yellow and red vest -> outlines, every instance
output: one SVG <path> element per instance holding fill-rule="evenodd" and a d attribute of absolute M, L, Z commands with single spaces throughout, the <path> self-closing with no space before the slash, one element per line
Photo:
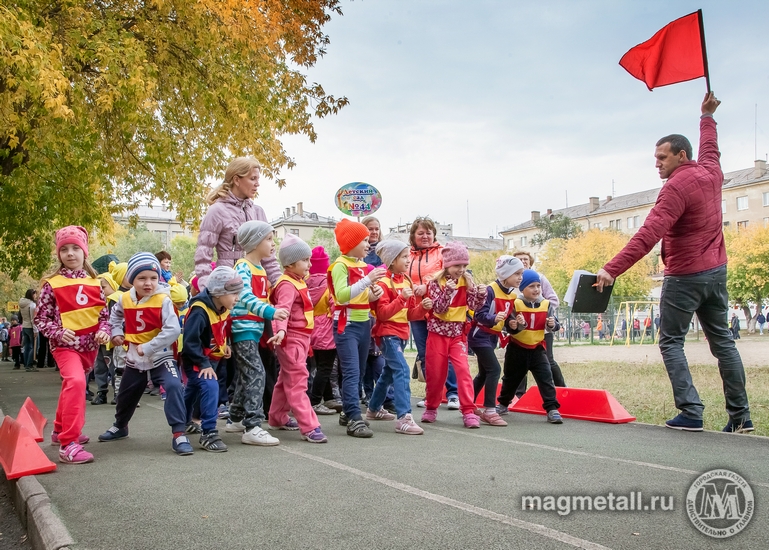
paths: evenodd
<path fill-rule="evenodd" d="M 344 256 L 340 256 L 335 262 L 330 265 L 327 271 L 327 278 L 328 286 L 335 303 L 334 310 L 340 312 L 338 322 L 338 327 L 337 332 L 342 334 L 346 325 L 348 309 L 363 309 L 370 310 L 369 295 L 369 289 L 367 288 L 357 296 L 351 299 L 349 303 L 345 304 L 340 304 L 335 294 L 332 272 L 333 268 L 337 263 L 341 263 L 347 267 L 348 273 L 348 286 L 352 286 L 366 276 L 366 270 L 367 264 L 360 260 L 356 262 L 349 259 Z"/>
<path fill-rule="evenodd" d="M 388 276 L 384 277 L 378 281 L 385 287 L 384 291 L 388 296 L 390 304 L 395 300 L 399 300 L 404 288 L 413 288 L 412 282 L 405 274 L 402 282 L 393 281 L 392 274 L 388 272 Z M 403 303 L 402 309 L 385 322 L 392 323 L 408 323 L 408 302 Z"/>
<path fill-rule="evenodd" d="M 431 312 L 431 315 L 446 322 L 466 322 L 468 310 L 467 299 L 467 288 L 465 278 L 461 277 L 457 282 L 457 287 L 452 296 L 449 308 L 446 312 L 440 314 Z M 447 280 L 445 275 L 441 280 L 436 282 L 444 290 Z"/>
<path fill-rule="evenodd" d="M 129 292 L 124 292 L 121 298 L 121 303 L 124 311 L 125 331 L 125 340 L 137 344 L 143 344 L 149 342 L 159 334 L 163 326 L 162 315 L 162 306 L 165 299 L 171 300 L 169 296 L 163 293 L 151 295 L 144 303 L 134 303 Z"/>
<path fill-rule="evenodd" d="M 521 299 L 516 299 L 514 305 L 516 313 L 522 314 L 527 325 L 525 329 L 515 334 L 511 334 L 511 339 L 519 346 L 530 349 L 534 349 L 539 346 L 545 347 L 544 338 L 547 321 L 549 305 L 549 301 L 544 298 L 536 308 L 527 306 Z"/>
<path fill-rule="evenodd" d="M 198 300 L 193 303 L 188 310 L 188 314 L 193 307 L 198 307 L 204 310 L 208 316 L 212 334 L 211 342 L 208 348 L 204 348 L 204 355 L 218 359 L 224 357 L 226 348 L 230 311 L 226 309 L 224 313 L 220 314 L 210 308 L 202 301 Z"/>
<path fill-rule="evenodd" d="M 174 306 L 175 311 L 179 320 L 182 331 L 179 336 L 176 343 L 176 353 L 182 350 L 183 343 L 183 328 L 186 317 L 187 312 L 189 311 L 189 307 L 185 307 L 184 309 L 178 309 Z"/>
<path fill-rule="evenodd" d="M 298 280 L 288 275 L 283 274 L 276 282 L 275 289 L 283 282 L 287 282 L 293 285 L 300 295 L 303 303 L 303 311 L 306 325 L 302 327 L 292 327 L 292 330 L 299 330 L 303 332 L 310 333 L 314 327 L 314 309 L 306 283 L 302 280 Z"/>
<path fill-rule="evenodd" d="M 313 309 L 313 316 L 316 317 L 323 315 L 328 317 L 330 313 L 330 293 L 328 287 L 324 292 Z"/>
<path fill-rule="evenodd" d="M 271 286 L 265 270 L 262 266 L 256 266 L 245 258 L 241 258 L 235 264 L 235 266 L 246 263 L 251 273 L 251 289 L 254 296 L 263 302 L 268 303 Z M 259 316 L 248 313 L 245 315 L 233 316 L 231 320 L 247 320 L 265 323 L 265 319 Z"/>
<path fill-rule="evenodd" d="M 77 336 L 96 332 L 98 330 L 99 316 L 106 303 L 102 296 L 101 284 L 98 279 L 90 277 L 82 278 L 68 278 L 61 275 L 56 275 L 47 280 L 52 289 L 60 314 L 62 326 L 73 331 Z"/>

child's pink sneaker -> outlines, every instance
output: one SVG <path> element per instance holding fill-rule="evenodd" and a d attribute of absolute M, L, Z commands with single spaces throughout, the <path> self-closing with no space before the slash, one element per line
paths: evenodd
<path fill-rule="evenodd" d="M 76 464 L 80 464 L 92 462 L 94 458 L 92 454 L 84 450 L 82 445 L 75 442 L 73 442 L 65 447 L 61 447 L 59 451 L 59 461 L 63 463 Z"/>
<path fill-rule="evenodd" d="M 423 414 L 421 418 L 421 422 L 426 423 L 434 423 L 437 418 L 437 409 L 426 409 Z"/>
<path fill-rule="evenodd" d="M 496 411 L 490 412 L 485 409 L 477 409 L 475 414 L 478 415 L 481 421 L 492 426 L 507 426 L 508 424 Z"/>
<path fill-rule="evenodd" d="M 51 432 L 51 445 L 54 446 L 60 444 L 59 436 L 59 432 Z M 89 436 L 82 434 L 80 434 L 77 442 L 81 445 L 87 444 L 90 440 Z"/>
<path fill-rule="evenodd" d="M 463 415 L 463 420 L 465 428 L 474 429 L 480 427 L 480 419 L 478 415 L 471 413 Z"/>

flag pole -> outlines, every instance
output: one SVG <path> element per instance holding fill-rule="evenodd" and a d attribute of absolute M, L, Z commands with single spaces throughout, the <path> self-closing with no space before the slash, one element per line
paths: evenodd
<path fill-rule="evenodd" d="M 697 11 L 700 30 L 701 47 L 703 60 L 704 74 L 706 81 L 707 93 L 709 94 L 711 90 L 709 72 L 705 38 L 704 29 L 703 17 L 702 8 Z"/>

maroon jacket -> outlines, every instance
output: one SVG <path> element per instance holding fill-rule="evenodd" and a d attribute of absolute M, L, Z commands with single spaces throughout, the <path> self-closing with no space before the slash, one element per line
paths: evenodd
<path fill-rule="evenodd" d="M 655 205 L 638 231 L 627 244 L 604 268 L 613 278 L 621 275 L 650 251 L 656 243 L 662 240 L 661 256 L 665 266 L 665 275 L 681 276 L 701 272 L 725 265 L 727 261 L 722 225 L 722 213 L 721 208 L 723 176 L 720 165 L 715 120 L 710 116 L 703 116 L 700 122 L 700 147 L 697 161 L 687 161 L 676 168 L 661 189 Z"/>

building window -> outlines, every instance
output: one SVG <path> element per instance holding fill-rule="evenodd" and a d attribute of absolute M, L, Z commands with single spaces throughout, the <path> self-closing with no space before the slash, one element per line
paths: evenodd
<path fill-rule="evenodd" d="M 721 206 L 722 214 L 725 214 L 726 212 L 726 208 L 727 202 L 724 198 L 721 202 Z M 766 193 L 763 195 L 767 195 Z M 765 201 L 766 203 L 766 198 Z"/>
<path fill-rule="evenodd" d="M 633 221 L 633 217 L 628 217 L 627 220 L 627 227 L 628 229 L 632 229 L 634 228 Z"/>
<path fill-rule="evenodd" d="M 728 221 L 724 221 L 723 223 L 723 227 L 726 228 L 728 228 L 730 226 L 730 222 Z"/>
<path fill-rule="evenodd" d="M 769 192 L 764 192 L 763 195 L 763 206 L 769 206 Z"/>
<path fill-rule="evenodd" d="M 748 223 L 750 223 L 747 220 L 743 221 L 737 222 L 737 226 L 738 230 L 743 229 L 748 227 Z"/>
<path fill-rule="evenodd" d="M 602 224 L 599 222 L 597 222 L 593 224 L 593 227 L 596 229 L 602 229 Z"/>
<path fill-rule="evenodd" d="M 640 226 L 640 216 L 634 216 L 633 219 L 633 224 L 635 228 L 641 227 Z"/>
<path fill-rule="evenodd" d="M 299 235 L 299 230 L 297 229 L 290 229 L 290 233 L 294 235 Z"/>
<path fill-rule="evenodd" d="M 523 247 L 527 246 L 527 238 L 528 237 L 524 236 L 522 237 L 521 238 L 521 247 Z"/>
<path fill-rule="evenodd" d="M 616 221 L 615 219 L 615 227 L 619 232 L 622 228 L 622 221 L 621 219 L 617 219 Z"/>
<path fill-rule="evenodd" d="M 615 222 L 614 220 L 610 220 L 609 223 L 609 229 L 615 229 Z"/>
<path fill-rule="evenodd" d="M 747 196 L 743 196 L 741 197 L 737 197 L 736 202 L 737 200 L 737 209 L 738 211 L 747 210 L 748 208 L 748 198 Z"/>
<path fill-rule="evenodd" d="M 160 238 L 161 242 L 165 245 L 167 242 L 167 231 L 155 230 L 154 233 Z"/>

